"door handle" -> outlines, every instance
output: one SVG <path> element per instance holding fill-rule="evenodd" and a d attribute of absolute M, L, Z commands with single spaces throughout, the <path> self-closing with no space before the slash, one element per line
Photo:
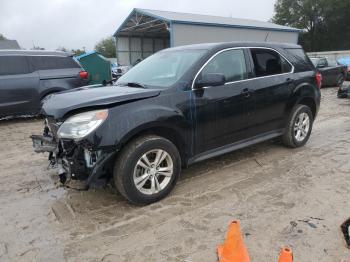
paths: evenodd
<path fill-rule="evenodd" d="M 254 91 L 254 90 L 246 88 L 244 89 L 243 89 L 241 93 L 245 98 L 249 98 Z"/>

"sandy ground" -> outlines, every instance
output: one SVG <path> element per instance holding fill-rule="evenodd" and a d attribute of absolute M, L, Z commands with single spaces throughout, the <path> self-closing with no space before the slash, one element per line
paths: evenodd
<path fill-rule="evenodd" d="M 303 148 L 292 150 L 271 142 L 264 143 L 195 165 L 184 171 L 181 179 L 172 194 L 161 202 L 145 207 L 134 206 L 125 201 L 111 188 L 80 192 L 60 187 L 54 170 L 48 170 L 46 155 L 33 153 L 28 136 L 32 133 L 41 133 L 42 120 L 13 120 L 0 123 L 0 223 L 0 261 L 213 261 L 217 261 L 216 246 L 224 240 L 227 228 L 231 220 L 240 218 L 245 236 L 245 241 L 253 261 L 276 261 L 280 246 L 289 245 L 294 249 L 295 261 L 338 261 L 342 258 L 350 258 L 350 251 L 345 246 L 339 227 L 342 222 L 350 216 L 349 194 L 350 190 L 350 138 L 350 100 L 336 99 L 336 88 L 322 89 L 322 106 L 309 143 Z"/>

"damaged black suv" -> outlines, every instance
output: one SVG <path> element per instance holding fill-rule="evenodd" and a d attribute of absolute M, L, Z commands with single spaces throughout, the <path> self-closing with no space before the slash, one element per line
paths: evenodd
<path fill-rule="evenodd" d="M 180 174 L 181 168 L 200 161 L 276 137 L 281 137 L 285 145 L 293 148 L 302 146 L 308 141 L 320 102 L 320 94 L 321 78 L 300 46 L 288 44 L 256 43 L 234 42 L 236 43 L 204 44 L 166 49 L 155 54 L 141 62 L 122 77 L 113 85 L 85 87 L 53 95 L 46 100 L 41 111 L 45 119 L 44 135 L 32 135 L 33 144 L 36 152 L 48 152 L 52 166 L 56 166 L 62 182 L 66 184 L 74 180 L 83 181 L 85 189 L 97 181 L 112 179 L 120 193 L 132 202 L 147 204 L 160 200 L 172 190 Z"/>

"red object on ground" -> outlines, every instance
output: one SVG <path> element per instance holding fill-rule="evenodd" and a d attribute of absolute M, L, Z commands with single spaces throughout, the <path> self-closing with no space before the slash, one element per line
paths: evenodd
<path fill-rule="evenodd" d="M 244 244 L 240 229 L 240 222 L 238 221 L 232 221 L 229 228 L 227 235 L 227 237 L 223 245 L 218 246 L 217 250 L 218 252 L 219 261 L 222 262 L 250 262 L 250 258 L 247 250 Z"/>
<path fill-rule="evenodd" d="M 281 249 L 281 251 L 278 262 L 293 262 L 293 254 L 291 248 L 287 247 L 285 247 Z"/>

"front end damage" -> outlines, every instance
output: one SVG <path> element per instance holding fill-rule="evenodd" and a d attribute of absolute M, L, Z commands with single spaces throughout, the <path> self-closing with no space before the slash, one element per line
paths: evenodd
<path fill-rule="evenodd" d="M 48 153 L 49 167 L 53 168 L 57 168 L 57 172 L 59 177 L 60 182 L 66 186 L 78 189 L 87 190 L 91 184 L 101 178 L 107 178 L 111 172 L 111 166 L 108 164 L 114 155 L 114 151 L 104 150 L 97 150 L 87 141 L 83 140 L 78 142 L 72 139 L 58 139 L 57 132 L 61 124 L 46 118 L 44 131 L 42 135 L 31 135 L 34 151 L 38 153 Z"/>

